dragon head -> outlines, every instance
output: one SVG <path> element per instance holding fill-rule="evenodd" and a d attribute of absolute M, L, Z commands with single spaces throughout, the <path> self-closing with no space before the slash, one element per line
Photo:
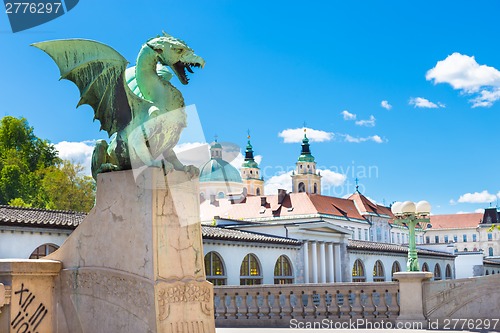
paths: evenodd
<path fill-rule="evenodd" d="M 186 85 L 190 81 L 186 72 L 193 73 L 192 67 L 204 67 L 205 63 L 204 59 L 196 55 L 192 49 L 183 41 L 167 34 L 163 31 L 163 36 L 159 36 L 148 41 L 146 44 L 158 54 L 158 61 L 162 64 L 171 68 L 174 72 L 182 84 Z"/>

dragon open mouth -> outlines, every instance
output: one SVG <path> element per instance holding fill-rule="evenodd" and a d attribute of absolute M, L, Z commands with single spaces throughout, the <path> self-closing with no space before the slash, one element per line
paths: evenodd
<path fill-rule="evenodd" d="M 177 62 L 173 64 L 173 69 L 175 72 L 181 83 L 185 85 L 189 83 L 189 79 L 186 72 L 193 73 L 192 67 L 201 67 L 203 66 L 199 63 L 185 63 L 181 61 Z"/>

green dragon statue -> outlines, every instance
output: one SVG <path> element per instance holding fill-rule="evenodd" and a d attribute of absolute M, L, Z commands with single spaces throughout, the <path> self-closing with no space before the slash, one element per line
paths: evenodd
<path fill-rule="evenodd" d="M 104 139 L 97 142 L 92 158 L 92 174 L 95 180 L 98 173 L 119 170 L 131 169 L 139 164 L 164 168 L 165 174 L 172 170 L 183 170 L 195 178 L 200 173 L 195 166 L 184 166 L 178 159 L 173 150 L 178 141 L 183 128 L 187 125 L 184 100 L 180 91 L 169 82 L 172 75 L 167 66 L 171 68 L 181 83 L 185 85 L 189 82 L 186 71 L 193 74 L 192 67 L 204 67 L 205 61 L 182 41 L 163 32 L 163 35 L 149 40 L 141 47 L 135 67 L 126 68 L 128 63 L 118 52 L 106 45 L 95 41 L 79 39 L 58 40 L 35 43 L 34 46 L 46 52 L 55 62 L 59 68 L 62 79 L 66 79 L 75 83 L 79 89 L 81 98 L 77 106 L 88 104 L 94 109 L 94 118 L 99 120 L 102 128 L 111 136 L 115 134 L 109 145 Z"/>

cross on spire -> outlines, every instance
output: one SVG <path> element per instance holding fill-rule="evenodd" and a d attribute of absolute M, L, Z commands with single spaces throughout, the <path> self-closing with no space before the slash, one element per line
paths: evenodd
<path fill-rule="evenodd" d="M 218 136 L 217 134 L 214 134 L 214 141 L 217 142 Z"/>
<path fill-rule="evenodd" d="M 359 192 L 359 179 L 356 177 L 355 181 L 356 185 L 356 192 L 360 193 Z"/>

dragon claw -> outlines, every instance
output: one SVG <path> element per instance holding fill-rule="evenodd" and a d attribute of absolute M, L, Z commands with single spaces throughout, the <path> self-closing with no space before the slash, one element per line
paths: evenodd
<path fill-rule="evenodd" d="M 189 179 L 192 179 L 198 177 L 200 173 L 199 169 L 193 165 L 188 165 L 183 167 L 183 171 L 187 173 L 189 175 Z"/>

